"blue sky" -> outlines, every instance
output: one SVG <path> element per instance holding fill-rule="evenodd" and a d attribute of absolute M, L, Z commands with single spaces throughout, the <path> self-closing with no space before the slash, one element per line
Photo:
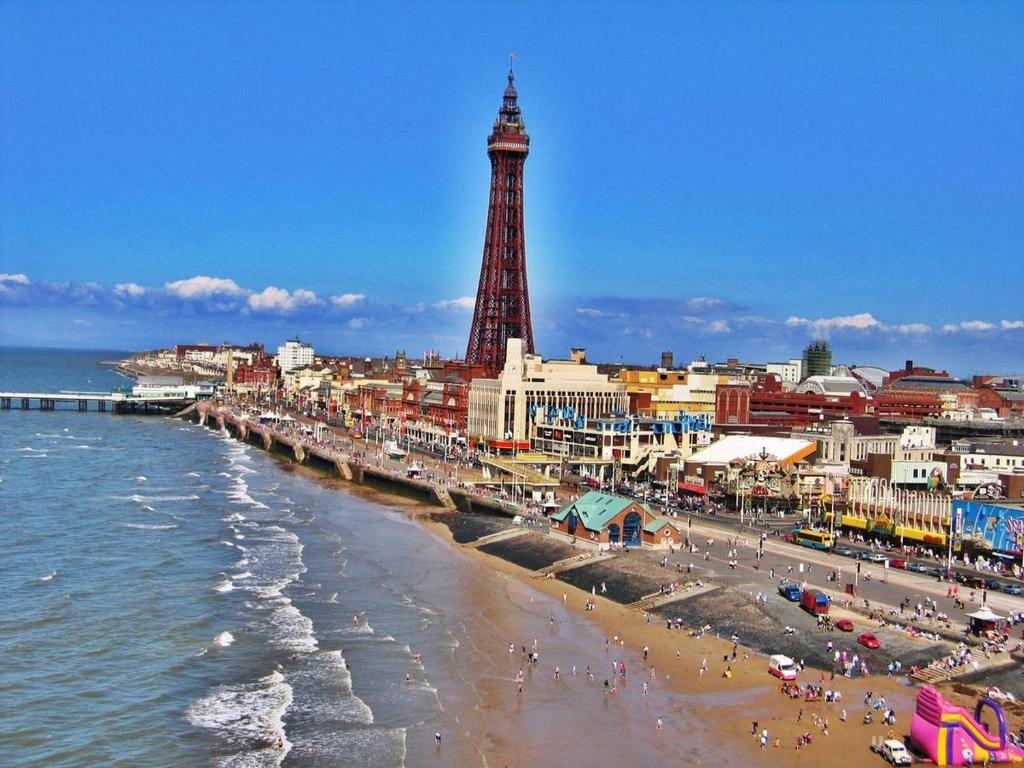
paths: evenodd
<path fill-rule="evenodd" d="M 897 366 L 906 358 L 958 372 L 1024 370 L 1024 305 L 1021 274 L 1024 216 L 1024 4 L 1016 3 L 269 3 L 21 2 L 0 3 L 0 342 L 144 348 L 188 340 L 278 342 L 297 333 L 334 353 L 464 352 L 482 247 L 489 168 L 484 143 L 500 102 L 509 51 L 517 51 L 517 86 L 533 145 L 526 169 L 527 251 L 537 345 L 545 356 L 564 356 L 570 345 L 586 345 L 592 358 L 644 362 L 671 348 L 678 357 L 781 359 L 797 355 L 811 336 L 828 336 L 839 361 Z"/>

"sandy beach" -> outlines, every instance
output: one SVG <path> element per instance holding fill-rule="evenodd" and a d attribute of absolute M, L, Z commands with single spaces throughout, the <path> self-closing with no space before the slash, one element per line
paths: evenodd
<path fill-rule="evenodd" d="M 486 765 L 539 766 L 550 764 L 550 750 L 558 749 L 560 765 L 594 765 L 610 755 L 639 764 L 719 765 L 741 760 L 761 765 L 856 766 L 879 759 L 869 751 L 871 737 L 906 737 L 917 691 L 904 680 L 875 674 L 851 679 L 812 667 L 824 665 L 826 635 L 809 633 L 805 641 L 823 646 L 807 652 L 807 667 L 797 680 L 842 693 L 840 702 L 792 700 L 781 692 L 780 682 L 766 672 L 771 633 L 782 628 L 770 622 L 759 628 L 760 651 L 736 644 L 724 633 L 752 627 L 761 617 L 744 601 L 728 602 L 737 593 L 723 589 L 675 602 L 648 617 L 623 603 L 649 592 L 651 562 L 616 559 L 613 564 L 567 572 L 560 578 L 538 578 L 534 571 L 574 552 L 568 544 L 536 533 L 516 538 L 517 546 L 499 543 L 474 546 L 476 539 L 508 527 L 508 520 L 473 514 L 451 513 L 323 475 L 300 465 L 283 465 L 340 492 L 367 497 L 401 511 L 451 548 L 453 557 L 466 559 L 452 570 L 475 564 L 476 587 L 460 596 L 470 617 L 464 638 L 471 651 L 460 650 L 459 664 L 444 673 L 460 677 L 459 685 L 438 684 L 439 697 L 457 700 L 459 729 Z M 412 729 L 407 764 L 459 765 L 476 757 L 427 747 L 431 734 Z M 877 710 L 873 724 L 863 724 L 868 693 L 896 711 L 895 726 L 884 726 Z M 974 687 L 959 684 L 943 686 L 943 693 L 970 708 L 977 697 Z M 602 596 L 594 573 L 606 579 L 619 601 Z M 538 638 L 542 662 L 531 667 L 527 655 Z M 610 673 L 612 661 L 624 661 L 628 667 L 625 679 Z M 664 617 L 681 617 L 686 629 L 667 630 Z M 1007 708 L 1011 728 L 1021 725 L 1020 707 Z M 701 637 L 691 637 L 689 630 L 705 621 L 713 627 Z M 523 691 L 517 692 L 519 671 L 525 669 Z M 798 746 L 799 737 L 809 735 L 811 742 Z M 769 736 L 763 748 L 760 737 L 766 728 Z M 603 691 L 606 677 L 615 692 Z M 595 680 L 586 679 L 586 668 L 590 667 Z M 765 573 L 765 590 L 773 586 Z"/>

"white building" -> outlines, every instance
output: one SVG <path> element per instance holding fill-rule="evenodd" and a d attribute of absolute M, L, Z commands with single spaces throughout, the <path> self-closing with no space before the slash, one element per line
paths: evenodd
<path fill-rule="evenodd" d="M 625 414 L 628 407 L 628 397 L 625 384 L 609 381 L 607 376 L 598 373 L 596 365 L 586 364 L 581 354 L 568 361 L 562 360 L 543 361 L 540 356 L 524 354 L 521 339 L 508 339 L 504 368 L 496 379 L 475 379 L 470 386 L 468 421 L 469 435 L 495 450 L 525 450 L 529 448 L 531 419 L 537 419 L 539 414 L 558 413 L 574 419 L 593 419 L 612 414 Z"/>
<path fill-rule="evenodd" d="M 278 347 L 276 361 L 280 370 L 284 373 L 300 367 L 311 365 L 314 358 L 314 350 L 311 344 L 302 342 L 298 338 L 288 341 L 283 345 Z"/>
<path fill-rule="evenodd" d="M 770 362 L 766 364 L 766 373 L 777 375 L 782 383 L 799 384 L 802 379 L 802 372 L 803 362 L 801 358 L 794 358 L 786 362 Z"/>

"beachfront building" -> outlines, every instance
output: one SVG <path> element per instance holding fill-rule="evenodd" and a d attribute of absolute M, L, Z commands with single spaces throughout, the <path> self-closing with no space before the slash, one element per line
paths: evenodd
<path fill-rule="evenodd" d="M 713 419 L 710 413 L 687 415 L 679 414 L 671 420 L 611 416 L 581 421 L 550 413 L 536 414 L 531 423 L 531 449 L 563 460 L 568 467 L 577 468 L 583 476 L 595 476 L 603 480 L 612 472 L 626 478 L 655 477 L 664 481 L 669 459 L 677 463 L 712 442 Z"/>
<path fill-rule="evenodd" d="M 976 553 L 988 552 L 998 558 L 1005 559 L 1014 563 L 1020 562 L 1024 548 L 1024 504 L 1010 501 L 974 499 L 976 500 L 956 500 L 952 502 L 954 515 L 960 522 L 960 534 L 965 544 L 970 544 Z"/>
<path fill-rule="evenodd" d="M 583 426 L 588 420 L 611 414 L 626 414 L 628 399 L 625 384 L 611 381 L 597 370 L 597 365 L 586 364 L 584 350 L 574 350 L 572 359 L 543 361 L 540 356 L 526 353 L 521 339 L 509 339 L 504 367 L 495 379 L 473 379 L 469 393 L 468 434 L 484 450 L 506 453 L 528 450 L 530 445 L 531 422 L 554 412 Z"/>
<path fill-rule="evenodd" d="M 727 435 L 691 456 L 675 467 L 679 491 L 700 496 L 706 495 L 734 505 L 737 510 L 759 514 L 782 513 L 793 510 L 808 500 L 809 487 L 806 476 L 806 462 L 814 453 L 816 444 L 810 440 L 756 435 Z"/>
<path fill-rule="evenodd" d="M 889 537 L 903 543 L 918 543 L 942 548 L 947 545 L 952 513 L 952 498 L 946 494 L 901 488 L 884 478 L 852 477 L 848 481 L 844 509 L 836 522 L 844 528 L 868 535 Z"/>
<path fill-rule="evenodd" d="M 314 350 L 311 344 L 302 342 L 298 338 L 286 341 L 284 345 L 278 347 L 277 354 L 277 366 L 284 373 L 300 367 L 311 365 L 314 359 Z"/>
<path fill-rule="evenodd" d="M 670 520 L 654 515 L 648 507 L 632 499 L 596 491 L 592 491 L 570 503 L 551 516 L 551 532 L 578 540 L 595 544 L 600 550 L 619 545 L 670 548 L 680 547 L 682 543 L 682 534 Z"/>
<path fill-rule="evenodd" d="M 673 419 L 680 415 L 712 414 L 715 409 L 717 387 L 730 381 L 729 375 L 704 370 L 692 371 L 674 371 L 661 368 L 655 370 L 643 369 L 621 369 L 615 378 L 624 384 L 629 398 L 629 412 L 642 417 L 661 419 Z"/>

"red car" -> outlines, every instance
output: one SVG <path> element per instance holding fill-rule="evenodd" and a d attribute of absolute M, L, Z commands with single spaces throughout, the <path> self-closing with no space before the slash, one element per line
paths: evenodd
<path fill-rule="evenodd" d="M 874 634 L 869 632 L 866 632 L 859 635 L 857 639 L 857 642 L 865 647 L 872 649 L 878 649 L 880 646 L 880 642 Z"/>
<path fill-rule="evenodd" d="M 854 626 L 851 620 L 847 619 L 840 619 L 835 622 L 835 627 L 840 630 L 846 632 L 851 632 L 854 630 Z"/>

